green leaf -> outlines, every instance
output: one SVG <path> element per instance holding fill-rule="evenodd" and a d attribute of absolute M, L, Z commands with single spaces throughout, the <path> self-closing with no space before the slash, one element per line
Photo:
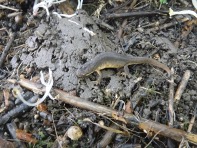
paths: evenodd
<path fill-rule="evenodd" d="M 167 2 L 167 0 L 160 0 L 161 5 L 162 4 L 166 4 Z"/>

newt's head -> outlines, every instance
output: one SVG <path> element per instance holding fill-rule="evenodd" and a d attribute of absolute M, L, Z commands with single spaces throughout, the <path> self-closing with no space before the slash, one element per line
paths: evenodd
<path fill-rule="evenodd" d="M 77 77 L 83 77 L 88 75 L 94 72 L 95 70 L 95 68 L 94 63 L 93 65 L 90 61 L 86 63 L 79 68 L 76 72 Z"/>

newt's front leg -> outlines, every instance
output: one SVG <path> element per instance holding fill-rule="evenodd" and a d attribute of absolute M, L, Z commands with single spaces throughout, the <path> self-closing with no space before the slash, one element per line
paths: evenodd
<path fill-rule="evenodd" d="M 96 70 L 96 71 L 98 75 L 98 79 L 97 77 L 96 83 L 97 85 L 100 84 L 102 78 L 102 74 L 100 70 Z"/>

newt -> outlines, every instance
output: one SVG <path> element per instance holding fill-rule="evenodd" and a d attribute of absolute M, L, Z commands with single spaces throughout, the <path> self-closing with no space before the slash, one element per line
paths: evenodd
<path fill-rule="evenodd" d="M 89 75 L 93 73 L 93 72 L 97 72 L 99 76 L 97 82 L 100 82 L 102 77 L 101 70 L 108 68 L 120 68 L 124 67 L 124 70 L 126 74 L 129 74 L 129 70 L 128 67 L 129 65 L 138 64 L 149 64 L 160 68 L 166 71 L 170 77 L 171 72 L 169 67 L 164 64 L 161 63 L 156 60 L 150 58 L 144 57 L 134 57 L 130 55 L 124 55 L 112 52 L 105 52 L 99 54 L 93 59 L 89 61 L 83 65 L 78 69 L 76 73 L 77 77 L 84 77 Z"/>

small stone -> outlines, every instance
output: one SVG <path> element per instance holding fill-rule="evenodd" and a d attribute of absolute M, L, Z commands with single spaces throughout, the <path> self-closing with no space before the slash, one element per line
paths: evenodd
<path fill-rule="evenodd" d="M 15 22 L 18 24 L 22 24 L 23 20 L 23 16 L 21 14 L 16 16 L 15 17 Z"/>
<path fill-rule="evenodd" d="M 77 140 L 82 137 L 83 133 L 80 127 L 78 126 L 71 126 L 67 131 L 66 133 L 68 137 L 72 140 Z"/>

